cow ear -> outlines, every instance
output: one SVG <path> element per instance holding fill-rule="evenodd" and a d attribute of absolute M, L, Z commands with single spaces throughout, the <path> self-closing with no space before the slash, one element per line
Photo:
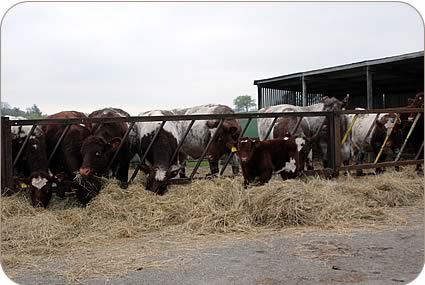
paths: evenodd
<path fill-rule="evenodd" d="M 111 146 L 113 151 L 117 150 L 117 149 L 121 142 L 121 138 L 117 137 L 113 138 L 109 143 Z"/>
<path fill-rule="evenodd" d="M 207 121 L 207 125 L 210 129 L 212 128 L 216 128 L 218 126 L 219 122 L 218 120 L 209 120 Z"/>

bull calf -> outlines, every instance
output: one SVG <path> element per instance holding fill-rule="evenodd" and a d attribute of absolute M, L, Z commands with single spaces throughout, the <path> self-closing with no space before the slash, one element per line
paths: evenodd
<path fill-rule="evenodd" d="M 281 139 L 275 139 L 263 141 L 255 140 L 246 137 L 239 139 L 238 148 L 238 153 L 244 178 L 244 184 L 245 188 L 257 178 L 261 184 L 267 183 L 271 178 L 273 173 L 279 173 L 284 180 L 297 177 L 299 172 L 300 163 L 299 162 L 299 154 L 296 143 L 294 138 L 285 137 Z"/>

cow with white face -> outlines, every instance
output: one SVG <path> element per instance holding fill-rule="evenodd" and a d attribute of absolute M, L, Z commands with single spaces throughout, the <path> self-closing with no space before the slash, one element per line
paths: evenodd
<path fill-rule="evenodd" d="M 225 119 L 220 129 L 218 130 L 219 120 L 204 120 L 196 121 L 184 142 L 182 148 L 182 152 L 194 159 L 200 158 L 206 147 L 211 137 L 217 132 L 215 139 L 208 150 L 206 156 L 209 162 L 210 168 L 210 175 L 217 175 L 219 171 L 219 165 L 218 161 L 225 158 L 232 151 L 236 150 L 237 141 L 241 132 L 241 128 L 238 120 L 234 119 Z M 212 114 L 234 114 L 233 110 L 229 107 L 224 105 L 210 104 L 188 108 L 172 110 L 174 114 L 179 115 Z M 234 174 L 237 174 L 239 170 L 239 164 L 235 154 L 230 162 Z M 183 133 L 188 128 L 190 121 L 180 121 L 180 127 Z M 184 175 L 184 169 L 181 174 Z"/>
<path fill-rule="evenodd" d="M 300 154 L 300 160 L 302 164 L 306 164 L 308 169 L 312 169 L 312 147 L 315 142 L 320 142 L 320 146 L 324 167 L 327 167 L 327 146 L 326 117 L 322 116 L 318 117 L 303 117 L 296 132 L 294 132 L 296 126 L 298 122 L 298 118 L 294 116 L 285 116 L 278 119 L 272 129 L 270 136 L 266 138 L 267 132 L 274 119 L 272 118 L 262 118 L 258 119 L 258 132 L 260 140 L 279 138 L 289 135 L 295 137 Z M 276 113 L 283 112 L 287 113 L 294 112 L 308 112 L 331 111 L 335 111 L 344 109 L 348 102 L 349 96 L 347 95 L 342 101 L 335 98 L 323 97 L 324 102 L 308 106 L 296 106 L 288 104 L 284 104 L 262 108 L 257 112 L 262 113 Z M 345 144 L 341 146 L 341 153 L 344 164 L 348 164 L 348 160 L 350 156 L 349 139 Z M 344 115 L 341 115 L 342 131 L 345 131 L 347 121 Z M 321 127 L 323 131 L 319 132 Z"/>
<path fill-rule="evenodd" d="M 166 191 L 169 180 L 177 175 L 180 169 L 179 156 L 178 154 L 172 161 L 173 152 L 174 153 L 181 138 L 182 134 L 178 121 L 167 121 L 158 135 L 150 150 L 147 154 L 146 159 L 143 163 L 142 169 L 147 175 L 147 179 L 146 190 L 162 195 Z M 161 122 L 137 122 L 136 125 L 139 137 L 140 146 L 139 151 L 140 151 L 139 156 L 142 157 L 160 127 Z M 153 110 L 145 112 L 139 114 L 139 116 L 169 116 L 174 114 L 172 112 L 164 110 Z"/>
<path fill-rule="evenodd" d="M 54 182 L 54 178 L 49 174 L 46 147 L 46 138 L 45 134 L 40 127 L 36 127 L 28 140 L 28 142 L 17 163 L 15 170 L 17 187 L 23 189 L 28 188 L 31 198 L 33 207 L 47 207 L 50 201 L 52 195 L 52 191 L 51 187 Z M 14 161 L 17 155 L 29 133 L 32 126 L 11 126 L 12 138 L 12 158 Z M 21 117 L 9 117 L 13 120 L 21 120 L 26 119 Z"/>

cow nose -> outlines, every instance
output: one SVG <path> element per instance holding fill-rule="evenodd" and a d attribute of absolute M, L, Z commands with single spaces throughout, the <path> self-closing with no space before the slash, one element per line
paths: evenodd
<path fill-rule="evenodd" d="M 81 174 L 79 175 L 86 176 L 90 175 L 93 171 L 93 169 L 91 168 L 80 168 L 79 173 Z"/>

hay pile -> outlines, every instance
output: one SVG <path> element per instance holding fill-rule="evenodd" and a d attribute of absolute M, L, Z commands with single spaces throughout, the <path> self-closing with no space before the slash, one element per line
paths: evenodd
<path fill-rule="evenodd" d="M 78 248 L 130 238 L 136 239 L 154 233 L 166 232 L 177 237 L 183 235 L 197 235 L 258 232 L 263 229 L 279 229 L 301 225 L 330 228 L 342 225 L 387 222 L 402 222 L 401 218 L 391 214 L 391 207 L 421 205 L 424 191 L 423 178 L 411 171 L 398 172 L 389 172 L 380 176 L 358 177 L 341 177 L 336 180 L 328 180 L 312 177 L 284 182 L 276 177 L 268 185 L 243 189 L 242 178 L 197 181 L 189 185 L 170 186 L 169 192 L 162 197 L 146 191 L 141 184 L 133 184 L 126 190 L 121 190 L 115 182 L 108 183 L 100 194 L 84 208 L 77 204 L 75 197 L 69 197 L 65 200 L 52 199 L 48 209 L 34 209 L 26 195 L 20 194 L 10 197 L 2 197 L 1 222 L 1 245 L 3 265 L 12 266 L 25 262 L 29 256 L 40 256 L 68 252 Z"/>

